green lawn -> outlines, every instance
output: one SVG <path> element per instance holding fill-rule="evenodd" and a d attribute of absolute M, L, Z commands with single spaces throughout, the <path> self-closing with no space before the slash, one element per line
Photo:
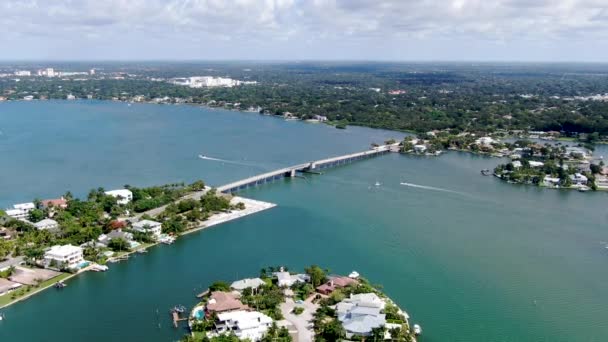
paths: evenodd
<path fill-rule="evenodd" d="M 38 287 L 25 285 L 18 289 L 10 293 L 0 296 L 0 308 L 8 305 L 26 295 L 34 293 L 50 286 L 61 280 L 63 280 L 71 276 L 73 274 L 66 273 L 62 273 L 62 274 L 43 282 L 38 285 Z M 11 297 L 15 296 L 15 298 Z M 29 289 L 29 291 L 26 290 Z"/>

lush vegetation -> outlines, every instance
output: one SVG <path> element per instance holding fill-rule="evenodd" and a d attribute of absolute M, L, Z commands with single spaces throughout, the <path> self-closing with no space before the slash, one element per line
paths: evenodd
<path fill-rule="evenodd" d="M 31 211 L 27 222 L 6 217 L 2 217 L 4 229 L 15 233 L 16 237 L 7 241 L 0 239 L 0 261 L 8 257 L 25 256 L 28 263 L 33 264 L 43 257 L 45 249 L 51 246 L 68 244 L 79 245 L 97 240 L 100 235 L 109 233 L 117 229 L 133 234 L 133 239 L 139 243 L 148 244 L 155 241 L 150 233 L 144 233 L 131 230 L 125 221 L 118 219 L 129 217 L 131 213 L 158 207 L 169 203 L 166 208 L 156 219 L 162 223 L 164 232 L 178 234 L 194 226 L 209 217 L 212 213 L 232 208 L 227 197 L 209 190 L 200 200 L 187 199 L 178 201 L 184 196 L 204 189 L 205 185 L 201 180 L 189 185 L 177 184 L 143 188 L 124 186 L 133 192 L 133 200 L 127 204 L 119 204 L 117 198 L 105 194 L 104 188 L 91 190 L 86 199 L 75 198 L 68 192 L 63 196 L 67 201 L 67 208 L 43 206 L 40 200 L 34 200 L 36 208 Z M 98 247 L 87 245 L 84 250 L 85 259 L 102 263 L 106 258 Z M 129 242 L 122 238 L 112 238 L 108 244 L 108 249 L 118 252 L 124 252 L 130 249 Z M 53 230 L 38 230 L 30 222 L 35 223 L 50 216 L 60 227 Z M 143 214 L 142 219 L 152 219 L 149 215 Z"/>
<path fill-rule="evenodd" d="M 21 99 L 28 94 L 37 98 L 65 98 L 69 93 L 81 98 L 150 101 L 167 103 L 182 102 L 244 110 L 260 107 L 263 113 L 274 115 L 289 113 L 303 119 L 312 118 L 316 115 L 326 116 L 337 128 L 345 128 L 347 124 L 422 132 L 438 129 L 453 129 L 459 132 L 466 131 L 525 130 L 562 131 L 567 135 L 596 132 L 601 136 L 608 136 L 608 102 L 586 99 L 592 95 L 608 93 L 608 75 L 605 65 L 539 64 L 478 64 L 474 65 L 451 63 L 434 64 L 376 63 L 283 63 L 279 64 L 231 63 L 182 63 L 178 64 L 140 63 L 125 64 L 99 63 L 92 65 L 55 63 L 54 67 L 60 70 L 87 70 L 92 67 L 102 67 L 104 71 L 93 77 L 52 78 L 26 77 L 17 82 L 10 78 L 0 78 L 0 91 L 9 99 Z M 259 84 L 230 88 L 195 89 L 171 84 L 165 81 L 173 77 L 186 77 L 195 75 L 228 76 L 241 80 L 256 80 Z M 32 64 L 29 69 L 40 67 Z"/>

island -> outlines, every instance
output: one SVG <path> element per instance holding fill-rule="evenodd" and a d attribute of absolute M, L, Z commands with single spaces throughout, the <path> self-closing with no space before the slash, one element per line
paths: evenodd
<path fill-rule="evenodd" d="M 549 144 L 542 145 L 526 140 L 515 142 L 513 153 L 509 155 L 510 161 L 499 165 L 495 168 L 493 174 L 497 177 L 510 183 L 525 184 L 534 184 L 542 187 L 568 189 L 575 189 L 580 191 L 599 190 L 608 190 L 608 170 L 604 166 L 603 158 L 593 158 L 592 151 L 582 146 L 553 145 Z"/>
<path fill-rule="evenodd" d="M 204 292 L 198 295 L 199 301 L 190 312 L 187 319 L 191 333 L 183 337 L 183 342 L 216 341 L 335 341 L 346 339 L 353 341 L 416 341 L 416 336 L 423 332 L 419 325 L 410 326 L 408 314 L 397 306 L 390 298 L 374 285 L 354 271 L 347 276 L 330 274 L 328 270 L 312 264 L 301 272 L 291 272 L 285 267 L 270 267 L 262 269 L 258 277 L 236 280 L 232 282 L 216 281 Z M 183 307 L 179 306 L 172 310 L 175 326 L 181 321 L 180 314 L 185 311 Z"/>

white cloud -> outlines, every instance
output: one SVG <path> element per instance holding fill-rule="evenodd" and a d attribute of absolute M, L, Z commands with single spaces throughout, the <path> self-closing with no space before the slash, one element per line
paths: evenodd
<path fill-rule="evenodd" d="M 608 12 L 606 0 L 315 0 L 47 0 L 4 0 L 0 5 L 0 28 L 4 34 L 0 39 L 4 46 L 14 46 L 10 53 L 17 57 L 36 57 L 27 55 L 35 48 L 26 44 L 37 44 L 41 50 L 72 43 L 74 55 L 88 56 L 78 50 L 78 45 L 110 47 L 114 45 L 128 47 L 133 44 L 145 47 L 140 53 L 149 55 L 154 53 L 171 58 L 205 58 L 210 52 L 202 55 L 200 47 L 191 48 L 189 56 L 171 55 L 166 51 L 155 52 L 153 46 L 175 46 L 180 54 L 184 44 L 204 44 L 208 47 L 237 51 L 226 47 L 232 44 L 249 48 L 260 46 L 255 58 L 293 58 L 303 51 L 304 57 L 331 58 L 346 52 L 339 50 L 359 45 L 356 51 L 360 53 L 362 47 L 388 47 L 391 56 L 408 58 L 398 49 L 399 43 L 424 48 L 422 56 L 433 48 L 441 50 L 450 46 L 487 44 L 489 50 L 495 45 L 521 47 L 539 43 L 558 46 L 581 45 L 605 46 L 608 41 Z M 373 51 L 353 58 L 374 58 Z M 457 59 L 467 57 L 458 51 L 453 51 Z M 308 45 L 304 51 L 299 45 Z M 477 59 L 473 54 L 468 59 Z"/>

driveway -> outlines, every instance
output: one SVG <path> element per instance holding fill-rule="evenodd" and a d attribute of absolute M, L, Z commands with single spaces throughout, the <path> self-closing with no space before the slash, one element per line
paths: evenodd
<path fill-rule="evenodd" d="M 313 313 L 317 311 L 318 305 L 308 301 L 306 301 L 301 304 L 296 304 L 291 298 L 287 298 L 285 303 L 282 303 L 280 307 L 285 320 L 289 321 L 294 326 L 297 331 L 297 342 L 314 341 L 314 334 L 312 325 Z M 304 311 L 301 315 L 296 315 L 292 313 L 294 306 L 304 307 Z"/>

